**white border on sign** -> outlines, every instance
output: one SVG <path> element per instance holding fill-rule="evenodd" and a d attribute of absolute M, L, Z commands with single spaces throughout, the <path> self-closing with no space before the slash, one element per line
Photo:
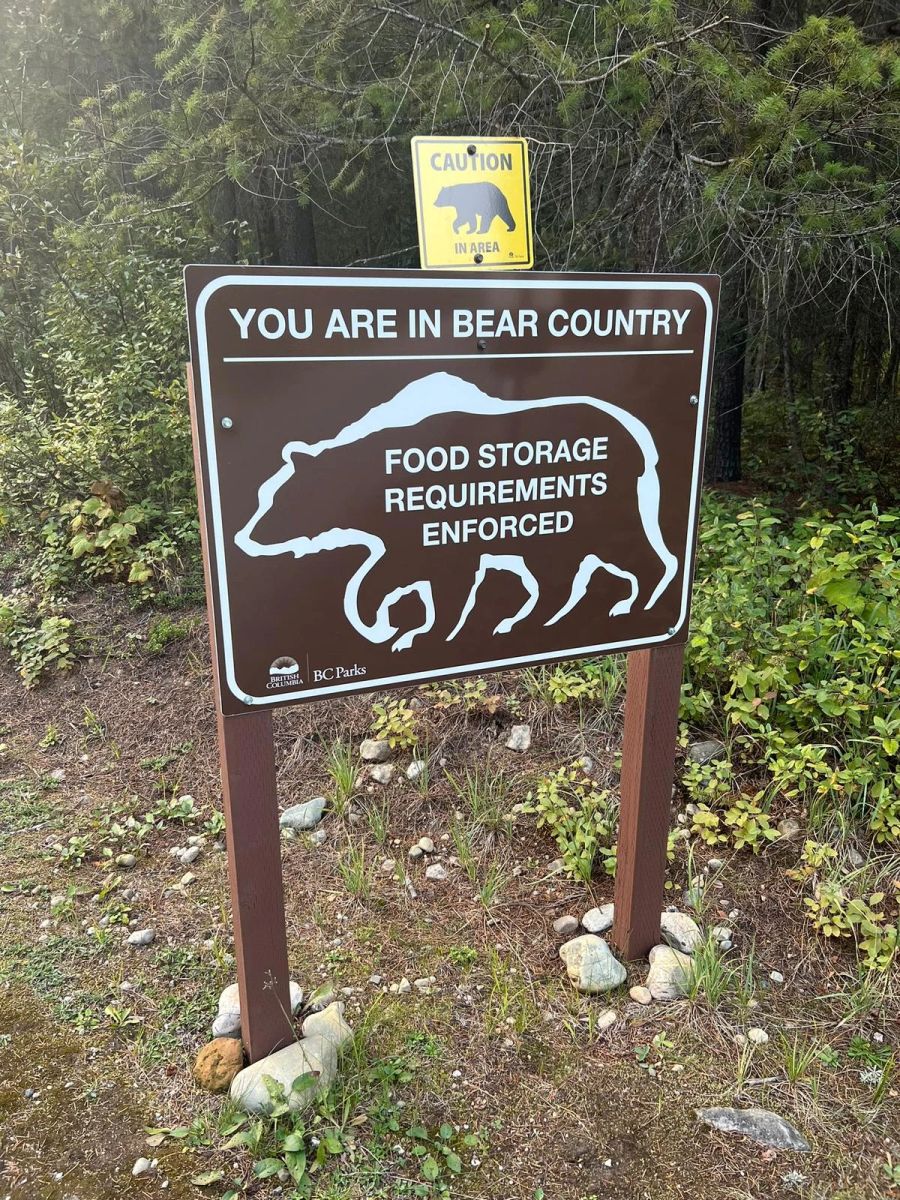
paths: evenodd
<path fill-rule="evenodd" d="M 206 444 L 208 481 L 211 501 L 226 683 L 232 694 L 245 705 L 263 704 L 267 706 L 301 698 L 311 699 L 387 685 L 464 674 L 562 658 L 570 658 L 663 642 L 679 631 L 687 616 L 691 579 L 688 567 L 698 512 L 700 460 L 709 371 L 713 305 L 707 290 L 695 282 L 674 280 L 650 281 L 624 275 L 621 280 L 515 278 L 482 280 L 468 278 L 434 279 L 419 275 L 384 277 L 353 276 L 225 275 L 211 281 L 201 291 L 194 307 Z M 700 376 L 687 536 L 685 545 L 682 602 L 678 622 L 663 634 L 464 665 L 353 682 L 325 688 L 297 689 L 275 695 L 251 696 L 238 686 L 235 676 L 224 537 L 218 476 L 205 313 L 209 298 L 222 287 L 236 286 L 365 287 L 383 288 L 498 289 L 613 290 L 634 289 L 694 292 L 703 299 L 707 314 Z M 641 353 L 683 355 L 682 350 L 663 352 L 527 352 L 426 356 L 397 355 L 365 356 L 342 355 L 329 358 L 300 356 L 223 358 L 223 362 L 238 363 L 269 361 L 394 361 L 507 358 L 531 358 L 627 356 Z"/>

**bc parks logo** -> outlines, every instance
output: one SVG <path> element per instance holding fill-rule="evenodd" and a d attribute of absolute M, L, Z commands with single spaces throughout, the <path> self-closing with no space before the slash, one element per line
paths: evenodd
<path fill-rule="evenodd" d="M 273 661 L 269 668 L 269 681 L 266 686 L 268 690 L 276 690 L 288 687 L 292 687 L 303 684 L 298 663 L 294 658 L 287 656 L 282 656 Z"/>

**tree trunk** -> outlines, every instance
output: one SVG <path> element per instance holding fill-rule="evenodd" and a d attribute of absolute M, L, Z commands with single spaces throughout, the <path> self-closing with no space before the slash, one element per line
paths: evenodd
<path fill-rule="evenodd" d="M 712 481 L 717 482 L 733 482 L 742 478 L 741 441 L 747 335 L 746 325 L 742 323 L 721 330 L 722 344 L 718 355 L 717 376 L 714 398 L 714 422 L 712 464 Z"/>

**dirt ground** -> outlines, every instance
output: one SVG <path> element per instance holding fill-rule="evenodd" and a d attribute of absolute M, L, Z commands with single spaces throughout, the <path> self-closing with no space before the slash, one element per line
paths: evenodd
<path fill-rule="evenodd" d="M 566 980 L 551 922 L 613 899 L 611 878 L 578 885 L 553 870 L 559 849 L 531 817 L 471 833 L 472 873 L 459 864 L 456 780 L 477 769 L 503 776 L 507 806 L 522 802 L 538 776 L 588 752 L 602 775 L 614 781 L 620 734 L 620 698 L 609 708 L 548 704 L 514 672 L 490 682 L 498 711 L 471 712 L 414 689 L 419 747 L 431 764 L 427 786 L 413 786 L 400 769 L 386 788 L 366 781 L 339 814 L 330 806 L 322 845 L 305 836 L 282 842 L 291 974 L 307 992 L 328 980 L 339 990 L 358 1040 L 350 1066 L 362 1082 L 334 1119 L 344 1131 L 344 1150 L 317 1175 L 318 1200 L 434 1194 L 462 1200 L 723 1200 L 792 1196 L 829 1200 L 870 1200 L 896 1194 L 883 1164 L 900 1162 L 900 1102 L 890 1079 L 875 1093 L 871 1071 L 897 1043 L 895 980 L 860 977 L 850 949 L 818 940 L 804 918 L 797 885 L 785 877 L 797 845 L 775 845 L 764 855 L 725 853 L 700 922 L 734 926 L 733 981 L 714 1007 L 705 996 L 646 1007 L 630 1002 L 627 987 L 644 980 L 647 963 L 630 964 L 628 984 L 605 997 L 580 997 Z M 247 1196 L 292 1195 L 279 1179 L 255 1180 L 249 1151 L 221 1149 L 220 1116 L 228 1104 L 195 1088 L 189 1068 L 215 1017 L 217 994 L 234 976 L 219 804 L 218 765 L 203 613 L 177 613 L 178 636 L 155 654 L 146 648 L 151 619 L 106 598 L 79 613 L 91 652 L 74 671 L 27 693 L 5 662 L 0 688 L 0 1197 L 57 1200 L 222 1196 L 233 1179 Z M 333 792 L 325 753 L 337 738 L 356 747 L 371 729 L 372 696 L 277 712 L 275 722 L 281 805 Z M 372 1096 L 382 1081 L 392 1109 L 432 1130 L 444 1123 L 471 1134 L 462 1172 L 431 1192 L 418 1191 Z M 811 1153 L 776 1152 L 697 1124 L 695 1109 L 717 1104 L 770 1108 L 795 1124 L 812 1144 Z M 683 844 L 669 868 L 673 903 L 714 852 L 700 845 L 690 863 Z M 424 862 L 407 863 L 406 848 L 427 834 L 449 878 L 427 882 Z M 168 852 L 191 836 L 205 838 L 189 884 L 179 884 L 186 868 Z M 509 725 L 523 720 L 532 724 L 533 746 L 523 755 L 504 748 Z M 153 945 L 139 950 L 124 944 L 128 919 L 157 931 Z M 752 1025 L 766 1029 L 770 1041 L 748 1053 L 734 1039 Z M 394 994 L 389 984 L 434 975 L 434 990 Z M 141 833 L 126 822 L 153 809 L 164 814 Z M 131 1167 L 141 1154 L 158 1161 L 152 1171 L 133 1179 Z M 619 1019 L 599 1033 L 596 1018 L 612 1005 Z M 412 886 L 381 866 L 386 858 L 404 866 Z M 191 1180 L 218 1169 L 223 1180 L 202 1187 Z M 132 870 L 114 865 L 121 852 L 137 856 Z M 675 792 L 673 823 L 685 801 Z"/>

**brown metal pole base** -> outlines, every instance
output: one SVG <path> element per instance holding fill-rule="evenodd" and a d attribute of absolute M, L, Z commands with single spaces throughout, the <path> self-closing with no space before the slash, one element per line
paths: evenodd
<path fill-rule="evenodd" d="M 273 736 L 271 711 L 266 710 L 235 717 L 218 715 L 218 724 L 235 946 L 240 999 L 242 1038 L 252 1063 L 295 1040 L 290 1011 L 289 982 Z"/>
<path fill-rule="evenodd" d="M 620 820 L 614 900 L 615 906 L 612 940 L 626 959 L 643 958 L 660 939 L 660 919 L 664 897 L 665 869 L 677 731 L 677 722 L 684 653 L 684 645 L 670 645 L 628 653 L 627 682 L 620 796 Z"/>

